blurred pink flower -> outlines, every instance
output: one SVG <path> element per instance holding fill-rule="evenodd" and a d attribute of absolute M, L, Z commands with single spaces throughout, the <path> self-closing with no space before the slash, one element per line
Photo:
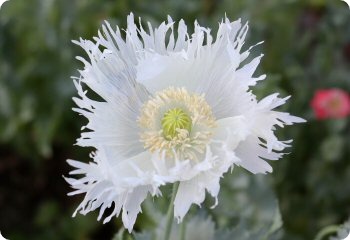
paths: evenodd
<path fill-rule="evenodd" d="M 350 114 L 350 95 L 346 92 L 340 89 L 325 89 L 321 90 L 317 90 L 311 102 L 311 105 L 315 113 L 317 119 L 338 118 L 344 118 Z"/>

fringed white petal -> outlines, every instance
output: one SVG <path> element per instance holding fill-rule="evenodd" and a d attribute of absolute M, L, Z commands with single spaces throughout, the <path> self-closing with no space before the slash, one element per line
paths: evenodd
<path fill-rule="evenodd" d="M 279 141 L 274 133 L 275 126 L 284 127 L 284 125 L 291 125 L 294 123 L 301 123 L 306 121 L 301 118 L 293 116 L 288 113 L 275 111 L 273 109 L 279 106 L 284 104 L 290 97 L 283 98 L 279 98 L 277 94 L 273 94 L 266 97 L 259 102 L 253 110 L 248 112 L 247 115 L 248 118 L 252 119 L 252 130 L 256 136 L 262 138 L 266 142 L 261 144 L 266 145 L 269 153 L 273 150 L 282 151 L 286 147 L 290 146 L 286 143 L 290 143 L 290 141 Z"/>
<path fill-rule="evenodd" d="M 258 129 L 266 129 L 261 132 L 256 132 L 256 121 L 243 116 L 236 117 L 226 118 L 218 121 L 218 127 L 214 136 L 214 143 L 221 143 L 223 147 L 215 152 L 220 159 L 227 158 L 232 158 L 236 160 L 233 163 L 246 169 L 254 174 L 261 173 L 272 172 L 272 168 L 265 160 L 277 160 L 282 157 L 283 154 L 271 150 L 282 150 L 288 146 L 286 141 L 278 141 L 276 137 L 274 136 L 273 131 L 274 124 L 266 123 Z M 272 144 L 271 141 L 273 142 L 271 149 L 265 147 Z M 262 142 L 259 138 L 264 140 L 267 142 Z M 258 134 L 267 132 L 269 134 Z M 288 120 L 294 119 L 294 117 Z"/>
<path fill-rule="evenodd" d="M 139 132 L 136 122 L 142 105 L 148 98 L 148 94 L 144 87 L 135 82 L 135 72 L 132 67 L 125 65 L 118 57 L 113 54 L 101 52 L 99 43 L 94 44 L 89 41 L 81 40 L 78 44 L 89 54 L 90 62 L 83 60 L 85 65 L 84 70 L 80 71 L 81 75 L 80 79 L 75 79 L 74 83 L 78 91 L 79 98 L 73 98 L 78 107 L 73 109 L 87 118 L 89 122 L 84 128 L 89 130 L 81 133 L 81 138 L 77 140 L 77 144 L 81 146 L 91 146 L 96 148 L 100 145 L 109 146 L 114 155 L 114 161 L 129 157 L 143 151 L 143 147 L 139 140 Z M 98 94 L 102 98 L 101 102 L 90 99 L 87 95 L 88 91 L 92 91 Z M 88 89 L 84 90 L 85 85 Z"/>
<path fill-rule="evenodd" d="M 175 39 L 174 21 L 169 17 L 167 23 L 163 22 L 155 30 L 148 22 L 148 31 L 144 30 L 141 24 L 136 25 L 133 14 L 129 14 L 126 32 L 126 41 L 122 38 L 119 27 L 114 31 L 108 22 L 102 29 L 101 33 L 95 38 L 96 44 L 80 40 L 80 45 L 84 44 L 85 48 L 89 47 L 96 51 L 101 47 L 106 48 L 106 52 L 118 57 L 122 67 L 127 69 L 130 67 L 136 71 L 136 80 L 143 85 L 152 93 L 162 90 L 170 86 L 177 87 L 184 87 L 188 90 L 206 95 L 207 102 L 213 106 L 213 110 L 218 119 L 241 114 L 250 107 L 250 102 L 255 100 L 254 96 L 247 92 L 249 86 L 255 85 L 258 80 L 264 79 L 265 75 L 257 77 L 252 76 L 261 59 L 261 55 L 242 67 L 241 63 L 249 56 L 251 48 L 241 53 L 244 42 L 248 29 L 248 24 L 242 25 L 240 20 L 231 22 L 226 18 L 220 24 L 216 39 L 211 35 L 210 30 L 202 27 L 195 21 L 194 32 L 190 38 L 185 24 L 182 19 L 177 26 L 177 39 Z M 165 39 L 169 34 L 169 41 L 166 46 Z"/>
<path fill-rule="evenodd" d="M 95 163 L 86 164 L 71 160 L 68 161 L 69 164 L 77 169 L 79 174 L 84 174 L 85 176 L 79 179 L 65 178 L 68 183 L 76 190 L 69 195 L 72 195 L 86 193 L 85 198 L 74 213 L 74 217 L 78 212 L 84 215 L 99 208 L 101 209 L 97 220 L 101 219 L 105 209 L 110 208 L 114 205 L 112 213 L 104 219 L 104 223 L 110 221 L 113 216 L 118 216 L 122 211 L 122 218 L 124 226 L 131 232 L 136 219 L 137 215 L 141 210 L 141 204 L 150 192 L 153 196 L 159 194 L 159 190 L 151 185 L 147 185 L 147 182 L 143 183 L 139 182 L 139 186 L 133 187 L 125 176 L 123 181 L 123 176 L 114 175 L 114 168 L 110 166 L 103 152 L 98 152 L 94 157 Z M 137 175 L 136 171 L 129 169 L 125 169 L 125 171 L 129 171 L 130 174 L 135 176 Z M 118 170 L 122 173 L 122 168 Z"/>
<path fill-rule="evenodd" d="M 193 203 L 199 205 L 204 201 L 205 197 L 205 186 L 199 186 L 199 184 L 197 184 L 197 177 L 188 181 L 182 181 L 179 186 L 174 203 L 174 215 L 178 220 L 178 222 L 181 222 L 184 216 L 188 211 L 190 207 Z"/>
<path fill-rule="evenodd" d="M 132 192 L 128 194 L 126 200 L 125 198 L 125 203 L 123 209 L 122 218 L 124 226 L 128 229 L 129 232 L 131 232 L 135 223 L 138 213 L 141 212 L 141 204 L 145 199 L 147 196 L 148 192 L 152 192 L 152 187 L 150 186 L 140 186 L 142 187 L 137 187 L 133 189 L 132 188 Z"/>
<path fill-rule="evenodd" d="M 112 213 L 104 219 L 104 223 L 110 221 L 113 216 L 118 216 L 122 211 L 122 218 L 124 226 L 131 231 L 136 219 L 137 215 L 141 210 L 141 204 L 149 193 L 153 196 L 160 195 L 159 187 L 166 184 L 178 181 L 186 182 L 190 182 L 194 179 L 198 179 L 201 184 L 198 189 L 204 197 L 206 188 L 212 196 L 216 198 L 219 190 L 219 179 L 229 166 L 222 169 L 224 164 L 218 162 L 218 158 L 212 154 L 209 145 L 202 161 L 197 163 L 189 161 L 166 159 L 157 153 L 153 154 L 146 151 L 139 154 L 131 158 L 116 162 L 111 162 L 108 158 L 108 149 L 98 151 L 93 157 L 95 162 L 87 164 L 71 160 L 67 162 L 77 169 L 69 173 L 73 175 L 78 174 L 84 175 L 81 179 L 65 178 L 68 183 L 75 189 L 70 195 L 85 193 L 85 197 L 73 215 L 74 217 L 77 213 L 86 214 L 100 207 L 99 221 L 106 209 L 114 206 Z M 202 197 L 194 202 L 200 203 L 205 199 Z M 190 200 L 194 196 L 189 196 Z"/>
<path fill-rule="evenodd" d="M 242 26 L 240 20 L 231 23 L 227 18 L 223 23 L 220 24 L 218 33 L 215 42 L 209 30 L 202 27 L 197 23 L 195 23 L 195 31 L 191 38 L 187 39 L 187 47 L 179 51 L 168 51 L 165 55 L 154 49 L 147 51 L 139 58 L 137 66 L 137 80 L 144 85 L 151 92 L 157 92 L 169 86 L 180 87 L 184 87 L 191 91 L 205 94 L 207 101 L 213 108 L 213 112 L 218 119 L 242 114 L 242 113 L 251 106 L 251 101 L 255 99 L 253 95 L 247 92 L 249 86 L 254 85 L 257 81 L 265 78 L 264 75 L 256 78 L 252 76 L 261 58 L 261 56 L 253 60 L 241 68 L 239 68 L 241 63 L 249 54 L 249 50 L 241 54 L 240 52 L 248 29 L 247 25 Z M 206 45 L 203 44 L 206 39 Z M 150 66 L 156 66 L 156 68 Z"/>
<path fill-rule="evenodd" d="M 210 147 L 208 147 L 207 152 L 210 151 L 210 155 L 213 160 L 213 165 L 205 171 L 203 171 L 195 177 L 187 181 L 184 181 L 180 183 L 178 192 L 177 192 L 174 204 L 174 214 L 178 221 L 182 221 L 183 218 L 188 211 L 191 205 L 194 204 L 200 205 L 204 200 L 206 191 L 215 199 L 215 203 L 213 207 L 215 207 L 217 203 L 217 198 L 220 188 L 220 179 L 226 171 L 227 172 L 233 165 L 233 164 L 240 161 L 240 159 L 236 157 L 234 150 L 241 141 L 245 139 L 248 133 L 248 129 L 243 116 L 224 119 L 222 119 L 217 122 L 218 126 L 214 135 L 212 143 Z"/>
<path fill-rule="evenodd" d="M 225 157 L 219 157 L 215 155 L 211 155 L 216 157 L 212 159 L 212 163 L 209 168 L 204 171 L 200 171 L 197 175 L 189 180 L 181 181 L 176 196 L 174 203 L 174 215 L 180 223 L 190 208 L 192 204 L 197 204 L 199 207 L 205 198 L 206 191 L 215 199 L 215 203 L 212 207 L 216 206 L 218 202 L 217 197 L 219 193 L 220 187 L 220 180 L 223 176 L 223 174 L 227 172 L 235 161 L 238 161 L 239 159 L 231 155 L 230 156 L 226 155 Z M 219 149 L 225 147 L 222 145 L 214 147 L 213 145 L 213 152 L 220 151 Z"/>
<path fill-rule="evenodd" d="M 281 154 L 273 152 L 268 153 L 266 148 L 260 146 L 260 142 L 258 138 L 251 135 L 246 139 L 240 143 L 234 151 L 236 155 L 242 161 L 237 162 L 236 165 L 241 166 L 251 172 L 255 174 L 260 173 L 272 172 L 272 168 L 263 158 L 270 160 L 276 160 L 280 158 Z"/>

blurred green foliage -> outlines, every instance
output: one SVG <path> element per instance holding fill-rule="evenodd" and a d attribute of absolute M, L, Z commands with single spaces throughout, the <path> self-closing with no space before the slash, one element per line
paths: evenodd
<path fill-rule="evenodd" d="M 71 98 L 75 92 L 70 76 L 78 74 L 76 69 L 81 68 L 80 63 L 73 58 L 84 53 L 70 41 L 81 37 L 91 39 L 105 19 L 124 28 L 127 14 L 131 11 L 145 20 L 157 24 L 170 15 L 176 20 L 183 18 L 188 24 L 197 19 L 203 25 L 217 29 L 217 23 L 226 15 L 232 19 L 241 18 L 250 22 L 250 31 L 247 45 L 264 40 L 264 44 L 256 48 L 256 54 L 263 52 L 265 56 L 259 71 L 268 74 L 268 79 L 253 90 L 260 97 L 275 91 L 280 92 L 282 96 L 293 95 L 290 103 L 283 109 L 308 120 L 307 124 L 290 127 L 280 132 L 281 138 L 294 138 L 293 147 L 283 160 L 273 163 L 274 173 L 270 176 L 253 176 L 248 173 L 248 180 L 243 170 L 235 167 L 234 172 L 242 177 L 226 175 L 219 198 L 220 203 L 216 209 L 204 213 L 211 216 L 217 227 L 233 229 L 238 235 L 240 224 L 239 219 L 245 219 L 244 226 L 254 234 L 260 230 L 255 227 L 273 220 L 275 204 L 279 203 L 283 225 L 283 239 L 312 239 L 324 226 L 343 223 L 350 214 L 350 137 L 349 118 L 343 119 L 319 121 L 314 118 L 309 103 L 316 89 L 336 87 L 350 92 L 350 11 L 344 2 L 333 0 L 234 0 L 169 0 L 165 1 L 109 0 L 98 1 L 86 0 L 35 0 L 27 1 L 11 0 L 3 5 L 0 11 L 0 219 L 0 230 L 8 239 L 111 239 L 121 226 L 120 220 L 103 225 L 95 220 L 96 215 L 80 216 L 74 219 L 69 218 L 80 198 L 69 198 L 65 196 L 69 189 L 61 176 L 69 171 L 64 160 L 68 158 L 87 158 L 84 150 L 72 146 L 85 120 L 70 110 L 73 106 Z M 145 209 L 146 214 L 140 216 L 135 230 L 148 229 L 157 226 L 147 214 L 147 203 Z M 258 184 L 265 181 L 270 182 L 273 189 Z M 244 187 L 238 185 L 239 181 L 249 181 Z M 163 209 L 167 203 L 165 198 L 163 204 Z M 273 204 L 269 208 L 265 204 Z"/>

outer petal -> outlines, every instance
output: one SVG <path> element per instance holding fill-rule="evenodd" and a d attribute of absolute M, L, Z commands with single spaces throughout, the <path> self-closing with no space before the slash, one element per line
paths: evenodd
<path fill-rule="evenodd" d="M 288 113 L 284 112 L 280 112 L 273 110 L 275 108 L 284 104 L 290 97 L 282 98 L 284 99 L 278 97 L 278 94 L 273 94 L 266 97 L 259 102 L 255 107 L 248 111 L 246 115 L 248 119 L 251 119 L 252 125 L 252 130 L 256 136 L 262 138 L 266 142 L 261 144 L 266 145 L 269 153 L 273 150 L 282 151 L 284 148 L 289 146 L 287 143 L 291 141 L 279 141 L 274 134 L 275 126 L 284 127 L 284 125 L 291 125 L 294 123 L 301 123 L 306 121 L 301 118 L 293 116 Z"/>
<path fill-rule="evenodd" d="M 245 168 L 253 173 L 263 173 L 267 171 L 272 171 L 271 166 L 264 160 L 261 157 L 271 160 L 277 160 L 281 154 L 273 153 L 268 153 L 267 149 L 261 146 L 261 142 L 255 134 L 254 136 L 252 121 L 248 119 L 243 116 L 235 117 L 222 119 L 218 121 L 218 128 L 214 137 L 220 142 L 220 140 L 225 143 L 225 147 L 223 152 L 227 158 L 232 157 L 239 159 L 238 161 L 234 161 L 236 165 L 241 166 Z"/>
<path fill-rule="evenodd" d="M 203 172 L 199 174 L 194 178 L 190 180 L 181 182 L 174 202 L 174 215 L 180 223 L 190 208 L 192 204 L 197 204 L 199 207 L 205 199 L 206 189 L 210 194 L 211 196 L 215 198 L 215 203 L 213 207 L 215 207 L 217 203 L 217 197 L 219 193 L 220 187 L 220 179 L 223 175 L 232 165 L 232 160 L 222 164 L 222 161 L 218 162 L 215 167 L 207 171 Z"/>
<path fill-rule="evenodd" d="M 144 178 L 136 182 L 131 180 L 133 180 L 132 176 L 136 177 L 138 173 L 132 166 L 126 167 L 119 166 L 117 173 L 114 167 L 110 165 L 104 151 L 99 151 L 94 157 L 95 163 L 85 164 L 80 162 L 69 160 L 68 163 L 78 169 L 71 172 L 70 174 L 84 174 L 85 176 L 79 179 L 65 178 L 68 183 L 76 190 L 69 194 L 72 195 L 86 193 L 84 200 L 78 207 L 73 216 L 78 212 L 85 214 L 98 208 L 100 208 L 100 212 L 98 220 L 100 220 L 106 208 L 110 208 L 114 202 L 114 208 L 111 214 L 105 218 L 104 223 L 109 221 L 114 216 L 119 215 L 122 210 L 122 218 L 124 226 L 131 232 L 137 215 L 141 210 L 140 206 L 149 192 L 153 195 L 160 194 L 157 185 L 151 185 L 152 182 Z M 147 161 L 148 154 L 146 152 L 126 161 L 134 162 Z M 123 177 L 120 173 L 127 175 Z"/>
<path fill-rule="evenodd" d="M 216 162 L 216 158 L 208 148 L 203 161 L 197 163 L 189 161 L 172 160 L 166 159 L 157 153 L 153 154 L 146 151 L 128 159 L 111 162 L 108 156 L 108 149 L 101 147 L 97 153 L 93 157 L 95 162 L 87 164 L 76 161 L 69 160 L 68 163 L 77 169 L 70 172 L 71 175 L 80 174 L 85 175 L 81 179 L 65 178 L 68 183 L 75 189 L 70 195 L 85 193 L 85 198 L 78 207 L 74 215 L 78 212 L 82 214 L 86 214 L 100 207 L 100 213 L 98 219 L 101 219 L 106 208 L 110 208 L 114 202 L 114 208 L 111 214 L 105 218 L 104 222 L 108 222 L 113 216 L 117 216 L 122 212 L 123 225 L 131 231 L 136 219 L 137 214 L 141 211 L 140 205 L 149 193 L 153 196 L 160 195 L 159 187 L 168 183 L 173 183 L 177 181 L 181 181 L 189 184 L 197 179 L 201 184 L 198 192 L 201 198 L 194 201 L 199 204 L 204 200 L 205 188 L 213 195 L 217 195 L 219 188 L 218 181 L 224 170 L 217 171 L 224 166 Z M 193 203 L 189 199 L 188 204 Z"/>
<path fill-rule="evenodd" d="M 222 119 L 217 122 L 218 126 L 214 135 L 213 140 L 207 151 L 211 151 L 210 158 L 215 159 L 212 166 L 205 171 L 201 172 L 195 177 L 187 181 L 181 182 L 174 203 L 174 214 L 180 222 L 181 221 L 193 203 L 199 205 L 204 201 L 206 189 L 210 194 L 213 198 L 216 198 L 214 207 L 217 203 L 217 198 L 220 188 L 220 179 L 226 171 L 227 172 L 234 163 L 241 161 L 235 155 L 233 151 L 240 142 L 241 141 L 246 138 L 247 133 L 247 126 L 244 117 L 240 116 L 226 119 Z"/>
<path fill-rule="evenodd" d="M 131 232 L 135 223 L 138 213 L 141 212 L 141 206 L 140 208 L 141 203 L 145 200 L 148 194 L 148 192 L 151 192 L 152 188 L 151 186 L 143 186 L 133 189 L 131 193 L 129 193 L 125 201 L 124 207 L 123 209 L 122 218 L 124 226 L 128 229 L 129 232 Z"/>
<path fill-rule="evenodd" d="M 291 125 L 294 123 L 305 122 L 305 120 L 288 114 L 288 113 L 273 111 L 273 109 L 285 103 L 289 97 L 282 99 L 277 97 L 279 94 L 274 94 L 265 98 L 258 103 L 253 104 L 251 108 L 247 110 L 243 116 L 223 119 L 218 121 L 218 128 L 215 135 L 215 139 L 224 139 L 227 144 L 226 155 L 232 154 L 241 160 L 236 162 L 236 165 L 244 167 L 249 171 L 255 174 L 260 173 L 272 172 L 272 167 L 264 160 L 277 160 L 283 156 L 283 154 L 275 151 L 282 151 L 284 148 L 289 146 L 290 141 L 279 141 L 274 134 L 275 126 Z"/>
<path fill-rule="evenodd" d="M 246 140 L 241 142 L 234 151 L 236 155 L 241 161 L 236 163 L 237 165 L 242 167 L 255 174 L 260 173 L 272 172 L 272 168 L 263 158 L 270 160 L 276 160 L 280 158 L 282 154 L 273 152 L 268 153 L 266 148 L 262 147 L 259 140 L 256 136 L 250 135 Z"/>
<path fill-rule="evenodd" d="M 198 178 L 196 176 L 196 178 L 186 181 L 181 182 L 178 189 L 174 203 L 174 215 L 178 220 L 180 222 L 188 211 L 190 207 L 193 203 L 199 205 L 204 201 L 205 197 L 205 186 L 199 184 L 198 182 Z"/>
<path fill-rule="evenodd" d="M 141 106 L 147 100 L 149 95 L 143 86 L 135 82 L 135 72 L 132 67 L 126 65 L 118 58 L 114 55 L 108 52 L 100 52 L 98 43 L 94 44 L 92 42 L 81 40 L 78 44 L 84 48 L 89 55 L 91 63 L 82 60 L 85 65 L 85 69 L 81 71 L 81 78 L 75 80 L 75 85 L 78 91 L 79 98 L 73 98 L 79 108 L 73 109 L 87 118 L 89 122 L 85 127 L 90 130 L 82 133 L 81 137 L 76 143 L 81 146 L 91 146 L 96 148 L 100 145 L 110 148 L 114 161 L 129 157 L 143 151 L 143 146 L 139 140 L 139 133 L 137 125 L 137 120 Z M 87 91 L 82 90 L 84 85 L 99 95 L 103 99 L 100 101 L 95 101 L 90 99 L 87 95 Z"/>
<path fill-rule="evenodd" d="M 252 47 L 241 53 L 242 48 L 248 29 L 248 24 L 242 26 L 240 20 L 231 22 L 226 18 L 224 22 L 220 23 L 215 42 L 208 28 L 201 27 L 196 21 L 194 34 L 189 38 L 187 32 L 187 28 L 182 19 L 179 24 L 177 33 L 178 37 L 176 41 L 174 35 L 174 22 L 169 16 L 168 23 L 163 22 L 159 27 L 154 29 L 148 23 L 148 33 L 143 29 L 141 24 L 137 27 L 134 22 L 134 17 L 131 13 L 128 17 L 128 26 L 126 30 L 126 41 L 121 36 L 119 28 L 114 32 L 108 23 L 103 28 L 104 37 L 100 32 L 98 38 L 95 38 L 96 42 L 124 61 L 125 65 L 135 67 L 136 80 L 143 85 L 152 93 L 162 90 L 170 86 L 177 87 L 184 87 L 190 91 L 205 94 L 208 103 L 213 107 L 213 111 L 217 119 L 240 115 L 250 108 L 255 100 L 255 96 L 248 92 L 249 86 L 255 85 L 257 81 L 264 79 L 266 75 L 252 77 L 260 61 L 261 55 L 242 67 L 241 64 L 249 55 Z M 169 33 L 169 43 L 165 46 L 165 38 Z"/>
<path fill-rule="evenodd" d="M 259 63 L 262 56 L 257 57 L 247 64 L 240 68 L 241 62 L 245 60 L 249 54 L 250 49 L 245 52 L 240 53 L 248 29 L 247 25 L 242 26 L 239 20 L 232 23 L 227 18 L 226 21 L 220 24 L 218 34 L 215 42 L 214 42 L 209 30 L 195 24 L 195 31 L 191 38 L 187 42 L 187 48 L 179 52 L 170 52 L 163 54 L 158 51 L 146 51 L 144 55 L 139 58 L 137 66 L 137 81 L 143 84 L 152 93 L 159 91 L 169 86 L 180 87 L 184 87 L 190 91 L 205 94 L 208 103 L 212 106 L 214 114 L 218 119 L 228 117 L 239 115 L 251 107 L 251 102 L 255 101 L 255 97 L 247 91 L 250 86 L 255 85 L 257 81 L 265 78 L 265 75 L 255 78 L 253 75 Z M 204 45 L 204 39 L 208 42 Z M 157 66 L 156 68 L 149 66 Z"/>

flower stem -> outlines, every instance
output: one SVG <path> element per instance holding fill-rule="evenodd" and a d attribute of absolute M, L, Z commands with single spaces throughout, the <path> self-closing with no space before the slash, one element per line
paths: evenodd
<path fill-rule="evenodd" d="M 185 240 L 185 234 L 186 230 L 185 217 L 182 221 L 180 228 L 180 236 L 181 238 L 179 239 L 184 240 Z"/>
<path fill-rule="evenodd" d="M 171 231 L 174 215 L 174 202 L 177 191 L 179 186 L 179 182 L 176 182 L 173 184 L 172 195 L 171 199 L 167 213 L 166 220 L 166 226 L 165 231 L 164 240 L 169 240 L 170 238 Z"/>
<path fill-rule="evenodd" d="M 335 225 L 332 225 L 328 226 L 320 230 L 316 236 L 314 240 L 321 240 L 326 236 L 330 234 L 335 233 L 339 230 L 339 226 Z"/>

